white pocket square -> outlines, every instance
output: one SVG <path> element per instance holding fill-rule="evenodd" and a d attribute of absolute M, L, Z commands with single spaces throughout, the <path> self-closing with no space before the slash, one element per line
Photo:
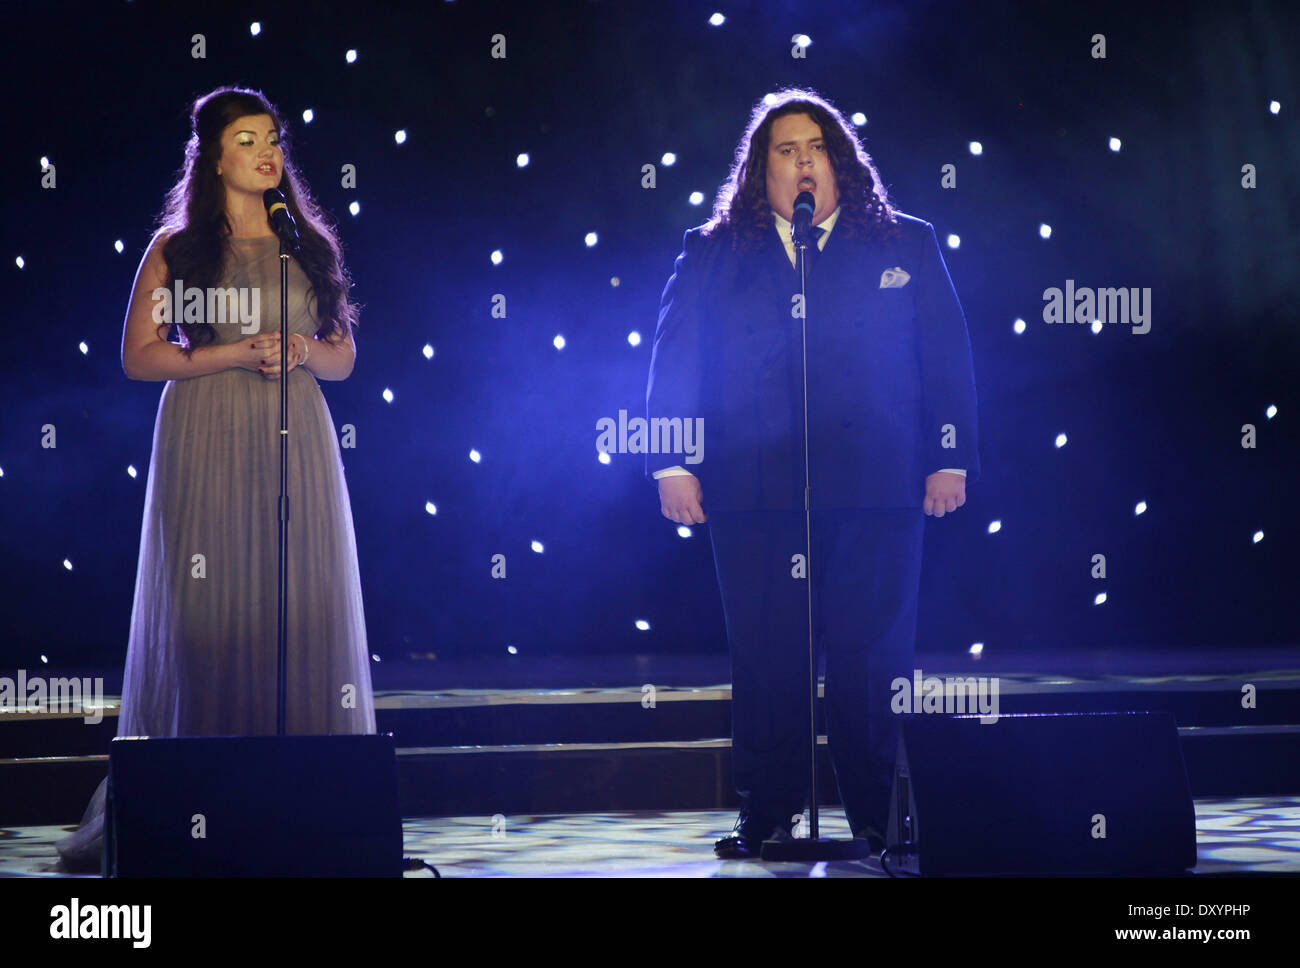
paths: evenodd
<path fill-rule="evenodd" d="M 910 275 L 900 267 L 895 267 L 892 269 L 887 269 L 882 272 L 880 284 L 880 288 L 900 288 L 906 285 L 910 279 Z"/>

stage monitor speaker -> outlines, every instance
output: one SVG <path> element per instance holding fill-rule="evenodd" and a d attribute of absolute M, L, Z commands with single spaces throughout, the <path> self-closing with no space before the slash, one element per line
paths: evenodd
<path fill-rule="evenodd" d="M 125 877 L 400 877 L 404 866 L 395 751 L 391 734 L 265 737 L 117 738 L 111 743 L 105 824 L 104 875 Z"/>
<path fill-rule="evenodd" d="M 1195 814 L 1175 722 L 1169 713 L 1133 712 L 1127 713 L 1002 715 L 986 725 L 977 716 L 909 715 L 903 718 L 886 839 L 891 867 L 926 875 L 1105 875 L 1178 873 L 1196 866 Z"/>

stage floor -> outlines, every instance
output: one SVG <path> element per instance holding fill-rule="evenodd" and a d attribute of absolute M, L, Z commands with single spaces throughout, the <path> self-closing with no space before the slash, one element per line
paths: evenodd
<path fill-rule="evenodd" d="M 728 833 L 735 818 L 734 810 L 648 811 L 505 817 L 495 827 L 491 816 L 407 819 L 404 823 L 404 854 L 433 864 L 444 877 L 886 877 L 877 860 L 812 864 L 716 859 L 712 849 L 714 841 Z M 1259 873 L 1300 875 L 1300 797 L 1210 798 L 1195 801 L 1198 850 L 1197 875 L 1247 875 Z M 54 842 L 72 827 L 33 826 L 0 829 L 0 877 L 70 877 L 57 870 Z M 828 837 L 849 837 L 848 825 L 841 809 L 829 808 L 820 813 L 821 833 Z M 432 873 L 424 869 L 407 877 L 432 877 Z"/>

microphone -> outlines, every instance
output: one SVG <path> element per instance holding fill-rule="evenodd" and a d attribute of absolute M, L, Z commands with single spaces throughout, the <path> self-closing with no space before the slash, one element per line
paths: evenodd
<path fill-rule="evenodd" d="M 264 204 L 267 210 L 269 223 L 275 233 L 284 244 L 295 254 L 300 251 L 301 242 L 295 220 L 289 210 L 285 196 L 278 188 L 266 189 L 263 195 Z"/>
<path fill-rule="evenodd" d="M 793 208 L 793 239 L 796 244 L 811 245 L 813 241 L 811 229 L 811 222 L 815 209 L 815 199 L 812 193 L 808 191 L 798 193 Z"/>

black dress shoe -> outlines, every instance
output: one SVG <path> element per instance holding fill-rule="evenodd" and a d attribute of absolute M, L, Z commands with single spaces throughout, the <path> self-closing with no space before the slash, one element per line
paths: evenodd
<path fill-rule="evenodd" d="M 792 839 L 791 834 L 792 822 L 776 822 L 756 817 L 746 810 L 742 810 L 730 835 L 715 842 L 715 852 L 719 858 L 733 859 L 760 857 L 763 841 L 767 839 L 786 841 Z"/>

